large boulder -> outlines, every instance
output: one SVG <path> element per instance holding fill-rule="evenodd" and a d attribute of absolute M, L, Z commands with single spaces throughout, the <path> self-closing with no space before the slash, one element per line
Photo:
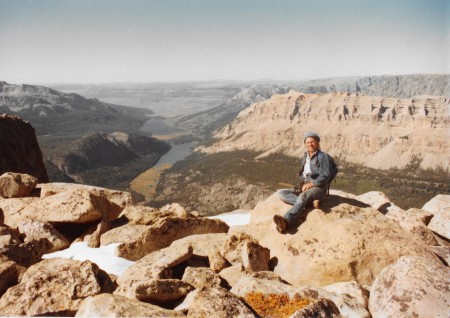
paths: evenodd
<path fill-rule="evenodd" d="M 230 263 L 223 257 L 222 252 L 222 248 L 224 243 L 227 238 L 227 233 L 212 233 L 210 234 L 200 234 L 188 236 L 184 238 L 174 241 L 171 245 L 171 247 L 177 248 L 192 246 L 193 250 L 193 254 L 199 257 L 207 258 L 209 263 L 210 268 L 217 273 L 230 265 Z"/>
<path fill-rule="evenodd" d="M 69 247 L 70 243 L 66 238 L 62 235 L 49 223 L 44 222 L 32 219 L 25 219 L 18 224 L 18 229 L 22 236 L 25 243 L 35 241 L 41 239 L 47 239 L 50 244 L 50 248 L 44 253 L 50 253 L 65 249 Z"/>
<path fill-rule="evenodd" d="M 105 245 L 113 243 L 120 243 L 117 248 L 117 255 L 132 260 L 137 260 L 154 251 L 170 246 L 174 241 L 191 235 L 209 233 L 226 233 L 229 228 L 227 224 L 222 221 L 199 217 L 192 216 L 184 217 L 180 217 L 174 214 L 165 215 L 158 219 L 154 224 L 150 225 L 145 229 L 141 228 L 142 232 L 138 235 L 129 235 L 124 238 L 122 234 L 124 229 L 116 228 L 111 230 L 102 235 L 101 240 L 101 245 Z"/>
<path fill-rule="evenodd" d="M 356 199 L 369 205 L 373 208 L 383 213 L 385 213 L 389 210 L 391 210 L 400 209 L 393 204 L 385 194 L 379 191 L 372 191 L 356 196 Z"/>
<path fill-rule="evenodd" d="M 450 269 L 441 263 L 426 258 L 414 256 L 405 256 L 393 264 L 387 267 L 378 275 L 373 284 L 370 291 L 369 308 L 371 313 L 374 318 L 383 317 L 420 317 L 427 318 L 448 317 L 450 312 Z"/>
<path fill-rule="evenodd" d="M 450 195 L 439 194 L 423 205 L 422 210 L 428 211 L 434 214 L 435 213 L 446 209 L 450 207 Z"/>
<path fill-rule="evenodd" d="M 27 197 L 34 189 L 38 182 L 38 178 L 25 174 L 9 172 L 0 175 L 0 196 L 7 198 Z"/>
<path fill-rule="evenodd" d="M 128 298 L 163 306 L 165 307 L 170 306 L 183 298 L 195 288 L 190 284 L 178 279 L 155 279 L 141 282 L 137 282 L 130 288 L 127 286 L 120 286 L 114 293 Z"/>
<path fill-rule="evenodd" d="M 183 314 L 175 311 L 166 309 L 150 304 L 131 299 L 118 295 L 104 293 L 102 294 L 86 298 L 81 305 L 75 316 L 76 317 L 186 317 Z"/>
<path fill-rule="evenodd" d="M 20 212 L 23 217 L 36 219 L 44 222 L 55 223 L 67 222 L 68 223 L 85 223 L 102 220 L 102 212 L 96 205 L 92 194 L 86 191 L 80 190 L 70 190 L 49 196 L 48 196 L 25 207 Z"/>
<path fill-rule="evenodd" d="M 8 288 L 15 285 L 19 282 L 21 277 L 25 271 L 26 268 L 18 264 L 10 259 L 4 255 L 0 254 L 0 298 Z"/>
<path fill-rule="evenodd" d="M 30 218 L 51 223 L 83 223 L 96 222 L 102 220 L 107 222 L 116 219 L 124 207 L 132 203 L 130 194 L 126 192 L 112 190 L 96 187 L 72 184 L 53 183 L 40 185 L 41 191 L 41 196 L 40 200 L 33 201 L 15 213 L 15 217 Z"/>
<path fill-rule="evenodd" d="M 232 264 L 241 263 L 247 271 L 265 271 L 269 269 L 270 252 L 268 248 L 263 247 L 254 239 L 246 233 L 239 232 L 234 234 L 229 235 L 227 239 L 224 243 L 222 252 L 225 259 L 226 259 Z"/>
<path fill-rule="evenodd" d="M 343 317 L 340 312 L 336 305 L 330 300 L 326 299 L 320 299 L 311 304 L 295 312 L 290 318 L 308 318 L 312 317 L 319 318 L 338 318 Z"/>
<path fill-rule="evenodd" d="M 40 183 L 48 182 L 48 176 L 45 167 L 41 150 L 37 140 L 35 130 L 30 123 L 25 121 L 19 117 L 11 115 L 1 114 L 0 119 L 0 174 L 7 172 L 12 172 L 28 174 L 37 178 Z"/>
<path fill-rule="evenodd" d="M 322 288 L 316 288 L 308 286 L 292 286 L 278 279 L 253 276 L 244 276 L 238 282 L 230 291 L 239 296 L 245 298 L 255 294 L 272 295 L 286 295 L 293 299 L 297 298 L 314 301 L 323 298 L 331 300 L 339 309 L 342 316 L 350 318 L 354 317 L 365 318 L 371 318 L 370 314 L 367 308 L 368 298 L 368 293 L 358 284 L 354 282 L 348 282 L 330 285 Z"/>
<path fill-rule="evenodd" d="M 184 272 L 182 280 L 187 283 L 198 289 L 202 288 L 204 286 L 220 286 L 221 282 L 221 277 L 209 268 L 201 267 L 187 267 Z"/>
<path fill-rule="evenodd" d="M 157 280 L 168 279 L 173 279 L 173 269 L 178 265 L 188 260 L 192 255 L 192 247 L 189 246 L 183 249 L 178 249 L 170 247 L 153 252 L 147 255 L 126 269 L 117 279 L 117 283 L 119 286 L 117 293 L 128 297 L 132 294 L 132 298 L 136 298 L 137 290 L 140 289 L 143 284 L 150 284 Z"/>
<path fill-rule="evenodd" d="M 248 318 L 253 317 L 257 317 L 245 304 L 242 300 L 226 290 L 220 287 L 210 287 L 206 286 L 201 289 L 198 292 L 195 296 L 190 306 L 187 317 L 215 317 L 220 318 L 237 317 L 244 317 Z"/>
<path fill-rule="evenodd" d="M 386 213 L 386 217 L 387 217 L 398 222 L 401 227 L 412 234 L 415 237 L 424 244 L 433 246 L 438 244 L 433 233 L 427 226 L 434 214 L 423 210 L 413 208 L 406 211 L 402 210 L 391 210 Z"/>
<path fill-rule="evenodd" d="M 4 224 L 5 224 L 13 228 L 17 228 L 18 223 L 22 221 L 28 217 L 21 214 L 21 212 L 24 208 L 32 203 L 41 200 L 36 197 L 14 198 L 4 198 L 0 197 L 0 207 L 3 211 L 4 217 Z"/>
<path fill-rule="evenodd" d="M 44 260 L 32 266 L 25 272 L 20 283 L 8 289 L 0 300 L 0 312 L 6 316 L 64 316 L 68 315 L 72 316 L 76 313 L 84 299 L 90 296 L 94 296 L 106 292 L 112 292 L 114 286 L 109 276 L 96 265 L 87 260 L 83 262 L 66 259 L 51 259 Z"/>
<path fill-rule="evenodd" d="M 427 246 L 416 240 L 396 222 L 386 217 L 381 213 L 373 208 L 361 207 L 365 204 L 353 199 L 330 195 L 321 205 L 321 209 L 306 210 L 307 217 L 297 230 L 285 235 L 278 233 L 272 220 L 274 214 L 282 214 L 291 207 L 283 202 L 274 195 L 256 206 L 252 212 L 251 219 L 247 232 L 258 240 L 261 245 L 270 249 L 272 257 L 276 258 L 277 262 L 274 271 L 288 282 L 294 285 L 302 285 L 323 286 L 338 282 L 354 280 L 363 285 L 370 285 L 376 276 L 384 267 L 395 262 L 403 255 L 417 255 L 436 259 L 437 257 L 427 249 Z"/>
<path fill-rule="evenodd" d="M 428 225 L 429 228 L 436 233 L 444 237 L 448 240 L 450 239 L 450 195 L 445 195 L 441 194 L 436 196 L 426 203 L 421 209 L 433 213 L 433 217 Z"/>
<path fill-rule="evenodd" d="M 23 242 L 18 231 L 5 225 L 0 225 L 0 253 L 22 266 L 28 267 L 40 261 L 41 257 L 51 248 L 50 242 L 45 238 L 41 238 L 33 240 L 27 242 Z"/>
<path fill-rule="evenodd" d="M 448 240 L 450 240 L 450 206 L 437 212 L 435 212 L 433 217 L 428 225 L 428 228 L 432 230 L 434 232 L 447 239 Z"/>
<path fill-rule="evenodd" d="M 95 200 L 95 204 L 99 210 L 107 212 L 105 215 L 109 220 L 114 219 L 121 213 L 124 208 L 133 204 L 132 197 L 129 192 L 108 189 L 100 187 L 86 185 L 66 183 L 48 183 L 40 185 L 41 193 L 41 198 L 45 198 L 49 196 L 63 192 L 79 190 L 89 192 Z"/>

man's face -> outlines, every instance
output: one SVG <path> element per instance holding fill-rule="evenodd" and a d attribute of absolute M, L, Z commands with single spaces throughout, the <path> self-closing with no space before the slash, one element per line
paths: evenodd
<path fill-rule="evenodd" d="M 307 150 L 309 153 L 313 153 L 317 151 L 318 150 L 320 146 L 320 142 L 316 140 L 316 139 L 312 137 L 308 137 L 305 141 L 305 143 Z"/>

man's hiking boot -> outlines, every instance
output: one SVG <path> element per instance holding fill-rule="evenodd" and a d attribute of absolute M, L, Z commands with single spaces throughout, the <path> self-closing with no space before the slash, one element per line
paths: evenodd
<path fill-rule="evenodd" d="M 288 224 L 286 220 L 281 216 L 276 214 L 276 215 L 273 216 L 273 220 L 276 225 L 276 228 L 279 233 L 284 234 L 286 233 L 288 228 Z"/>
<path fill-rule="evenodd" d="M 320 205 L 320 200 L 315 200 L 314 199 L 313 204 L 314 209 L 319 209 Z"/>

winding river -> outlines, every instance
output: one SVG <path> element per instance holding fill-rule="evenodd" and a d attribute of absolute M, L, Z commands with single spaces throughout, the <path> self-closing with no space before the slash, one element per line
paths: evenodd
<path fill-rule="evenodd" d="M 134 191 L 143 195 L 146 201 L 153 200 L 156 193 L 156 187 L 162 172 L 165 170 L 170 168 L 176 162 L 182 160 L 191 154 L 193 148 L 199 143 L 195 142 L 188 142 L 190 143 L 178 144 L 171 144 L 172 148 L 160 158 L 158 162 L 151 168 L 145 171 L 132 180 L 129 187 Z M 141 130 L 149 132 L 150 131 L 154 133 L 155 137 L 161 138 L 173 136 L 173 134 L 179 134 L 181 131 L 175 128 L 168 126 L 161 117 L 151 117 L 144 125 Z"/>

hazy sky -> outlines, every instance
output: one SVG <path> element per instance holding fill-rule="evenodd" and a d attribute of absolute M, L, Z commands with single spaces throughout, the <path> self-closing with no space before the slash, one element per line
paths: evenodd
<path fill-rule="evenodd" d="M 12 83 L 82 83 L 179 81 L 225 79 L 246 80 L 268 79 L 281 80 L 294 80 L 356 75 L 404 74 L 419 73 L 450 73 L 450 0 L 245 0 L 32 0 L 0 0 L 0 79 Z"/>

